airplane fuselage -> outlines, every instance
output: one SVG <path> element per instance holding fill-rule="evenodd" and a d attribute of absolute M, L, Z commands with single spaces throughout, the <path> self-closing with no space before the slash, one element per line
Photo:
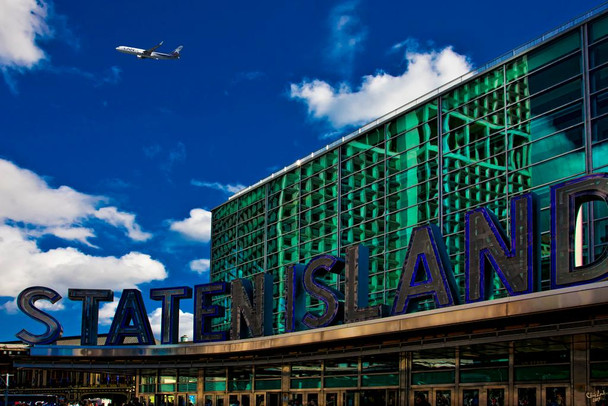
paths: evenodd
<path fill-rule="evenodd" d="M 179 59 L 179 53 L 174 53 L 172 54 L 157 52 L 154 51 L 147 54 L 145 49 L 141 49 L 127 46 L 119 46 L 115 49 L 122 53 L 133 55 L 137 56 L 138 58 L 147 59 L 163 60 L 172 59 Z"/>

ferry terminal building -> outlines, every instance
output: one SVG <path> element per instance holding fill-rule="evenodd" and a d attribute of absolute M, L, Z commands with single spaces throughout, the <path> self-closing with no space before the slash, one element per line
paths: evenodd
<path fill-rule="evenodd" d="M 217 342 L 143 346 L 116 346 L 36 345 L 13 362 L 23 376 L 39 368 L 72 373 L 97 372 L 135 376 L 135 396 L 147 404 L 157 406 L 214 405 L 270 406 L 312 402 L 321 406 L 407 405 L 605 405 L 608 389 L 608 282 L 605 278 L 556 288 L 553 279 L 552 188 L 575 179 L 602 176 L 608 169 L 608 6 L 604 5 L 481 68 L 377 120 L 233 196 L 213 211 L 211 262 L 211 281 L 255 280 L 259 274 L 270 275 L 273 313 L 266 326 L 273 335 Z M 322 255 L 343 258 L 355 246 L 368 247 L 367 308 L 396 302 L 413 233 L 429 224 L 436 224 L 448 254 L 456 296 L 451 306 L 443 306 L 434 295 L 422 295 L 391 316 L 312 329 L 295 329 L 289 299 L 297 264 L 306 264 Z M 510 203 L 531 191 L 538 197 L 539 214 L 534 216 L 540 230 L 538 284 L 534 292 L 514 296 L 497 273 L 488 273 L 482 288 L 484 301 L 467 301 L 467 213 L 483 207 L 495 215 L 501 227 L 512 232 L 516 215 Z M 593 264 L 603 264 L 608 251 L 608 205 L 592 199 L 576 207 L 572 247 L 566 254 L 578 273 Z M 349 289 L 342 272 L 316 274 L 317 281 L 339 293 Z M 313 317 L 327 314 L 328 300 L 308 295 L 301 304 Z M 231 331 L 230 311 L 213 319 L 213 332 Z M 429 264 L 414 267 L 411 286 L 428 282 Z M 215 306 L 232 307 L 230 294 L 213 296 Z"/>

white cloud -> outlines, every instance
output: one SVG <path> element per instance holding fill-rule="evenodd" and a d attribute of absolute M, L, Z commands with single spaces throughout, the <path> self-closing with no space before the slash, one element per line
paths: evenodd
<path fill-rule="evenodd" d="M 119 297 L 114 296 L 113 302 L 104 302 L 101 306 L 99 310 L 98 316 L 98 320 L 100 325 L 106 325 L 108 326 L 112 324 L 113 318 L 116 312 L 117 306 L 119 302 Z"/>
<path fill-rule="evenodd" d="M 155 280 L 162 280 L 167 277 L 167 273 L 163 265 L 148 255 L 136 252 L 131 252 L 119 258 L 111 256 L 104 257 L 87 255 L 71 247 L 52 249 L 48 251 L 41 251 L 37 246 L 35 241 L 28 240 L 23 232 L 16 228 L 5 225 L 0 225 L 0 270 L 2 270 L 3 282 L 0 286 L 0 296 L 8 296 L 15 297 L 26 287 L 38 285 L 53 288 L 65 297 L 68 288 L 102 288 L 111 289 L 115 291 L 127 288 L 135 288 L 138 284 Z"/>
<path fill-rule="evenodd" d="M 362 51 L 362 44 L 367 35 L 366 29 L 361 27 L 360 20 L 356 13 L 356 7 L 359 1 L 351 1 L 335 6 L 330 15 L 330 29 L 331 27 L 330 49 L 328 55 L 332 60 L 339 63 L 334 65 L 349 74 L 356 53 Z"/>
<path fill-rule="evenodd" d="M 102 200 L 100 197 L 82 194 L 67 186 L 61 186 L 55 189 L 49 187 L 45 181 L 34 173 L 26 169 L 22 169 L 8 161 L 0 159 L 0 218 L 7 218 L 15 221 L 45 226 L 61 226 L 75 223 L 84 217 L 91 215 L 95 211 L 94 206 Z"/>
<path fill-rule="evenodd" d="M 87 239 L 95 236 L 93 229 L 81 227 L 55 227 L 44 230 L 48 233 L 54 235 L 58 237 L 66 240 L 77 241 L 88 246 L 94 248 L 98 248 L 91 244 Z"/>
<path fill-rule="evenodd" d="M 139 225 L 135 221 L 135 215 L 119 211 L 114 207 L 97 208 L 106 198 L 81 193 L 67 186 L 61 186 L 57 188 L 50 187 L 46 181 L 32 171 L 18 167 L 10 161 L 0 159 L 0 221 L 10 220 L 14 222 L 27 224 L 36 228 L 30 235 L 52 234 L 62 239 L 78 241 L 91 246 L 87 239 L 95 236 L 94 231 L 80 225 L 85 221 L 96 218 L 105 221 L 112 226 L 125 228 L 129 237 L 134 240 L 141 241 L 147 240 L 151 235 L 142 231 Z"/>
<path fill-rule="evenodd" d="M 193 186 L 209 188 L 221 191 L 232 194 L 236 193 L 244 189 L 246 186 L 239 184 L 222 184 L 218 182 L 209 182 L 192 179 L 191 183 Z"/>
<path fill-rule="evenodd" d="M 45 21 L 48 14 L 49 4 L 43 0 L 0 0 L 0 68 L 31 68 L 45 58 L 45 53 L 36 45 L 36 40 L 51 34 L 50 30 Z"/>
<path fill-rule="evenodd" d="M 191 261 L 189 264 L 191 270 L 200 274 L 208 274 L 209 272 L 210 264 L 210 260 L 208 259 L 198 259 Z"/>
<path fill-rule="evenodd" d="M 436 88 L 470 71 L 471 65 L 466 57 L 453 51 L 452 47 L 447 47 L 441 50 L 426 52 L 407 51 L 405 56 L 408 64 L 406 69 L 400 76 L 395 76 L 382 72 L 372 75 L 364 76 L 360 87 L 356 90 L 352 90 L 347 84 L 343 83 L 336 89 L 326 82 L 317 79 L 296 84 L 291 84 L 291 97 L 304 102 L 308 107 L 309 114 L 316 119 L 326 119 L 335 128 L 340 128 L 351 125 L 360 125 L 379 117 Z"/>
<path fill-rule="evenodd" d="M 202 242 L 207 242 L 210 240 L 211 232 L 211 219 L 212 213 L 206 210 L 198 208 L 190 210 L 190 217 L 180 221 L 171 222 L 170 229 L 180 233 L 190 239 Z"/>
<path fill-rule="evenodd" d="M 126 229 L 128 235 L 132 240 L 139 241 L 146 241 L 152 237 L 151 233 L 143 232 L 140 226 L 135 221 L 135 215 L 130 213 L 121 212 L 115 207 L 104 207 L 97 210 L 94 214 L 96 218 L 106 221 L 107 223 L 116 227 L 121 227 Z"/>
<path fill-rule="evenodd" d="M 36 308 L 47 311 L 57 311 L 64 310 L 65 306 L 62 300 L 52 303 L 46 300 L 41 300 L 36 303 Z M 0 309 L 5 311 L 8 314 L 16 314 L 20 311 L 18 307 L 16 298 L 0 305 Z"/>
<path fill-rule="evenodd" d="M 189 340 L 192 341 L 193 337 L 193 313 L 183 312 L 180 308 L 179 313 L 179 336 L 187 335 Z M 160 337 L 161 329 L 162 308 L 158 308 L 148 315 L 150 321 L 153 334 L 158 338 Z"/>

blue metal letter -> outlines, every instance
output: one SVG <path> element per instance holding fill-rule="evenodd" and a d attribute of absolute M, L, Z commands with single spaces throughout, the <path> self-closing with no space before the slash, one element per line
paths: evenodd
<path fill-rule="evenodd" d="M 302 329 L 301 323 L 305 310 L 305 296 L 302 290 L 303 266 L 298 264 L 294 265 L 290 265 L 287 269 L 287 285 L 285 289 L 286 293 L 286 301 L 285 318 L 286 332 L 294 332 Z"/>
<path fill-rule="evenodd" d="M 150 298 L 154 300 L 162 300 L 161 331 L 161 344 L 174 344 L 178 343 L 179 337 L 179 300 L 192 297 L 192 289 L 189 287 L 175 287 L 173 288 L 166 288 L 150 289 Z"/>
<path fill-rule="evenodd" d="M 212 305 L 211 296 L 217 295 L 228 294 L 230 285 L 225 282 L 215 282 L 213 283 L 196 285 L 194 288 L 194 333 L 193 342 L 201 342 L 224 341 L 227 339 L 227 331 L 220 331 L 212 332 L 211 327 L 211 318 L 216 317 L 223 317 L 226 309 L 222 306 Z"/>
<path fill-rule="evenodd" d="M 369 249 L 363 245 L 354 246 L 348 247 L 346 252 L 345 277 L 345 289 L 344 322 L 349 323 L 368 320 L 382 317 L 387 312 L 386 306 L 379 305 L 368 307 Z"/>
<path fill-rule="evenodd" d="M 507 245 L 505 233 L 495 216 L 484 207 L 467 213 L 465 219 L 465 244 L 466 248 L 465 283 L 465 301 L 469 303 L 488 299 L 492 296 L 491 270 L 494 270 L 511 296 L 530 293 L 534 291 L 538 283 L 535 277 L 537 251 L 537 241 L 534 224 L 534 203 L 532 194 L 527 194 L 511 200 L 511 236 L 510 249 Z"/>
<path fill-rule="evenodd" d="M 135 337 L 140 345 L 153 345 L 155 343 L 150 324 L 140 290 L 135 289 L 124 289 L 123 291 L 107 337 L 105 345 L 123 345 L 125 337 Z"/>
<path fill-rule="evenodd" d="M 593 201 L 601 201 L 608 205 L 608 173 L 590 175 L 551 187 L 551 288 L 554 289 L 568 286 L 584 284 L 605 279 L 608 274 L 608 250 L 604 249 L 601 255 L 594 262 L 581 266 L 575 266 L 573 258 L 575 249 L 574 240 L 576 217 L 581 205 Z"/>
<path fill-rule="evenodd" d="M 113 291 L 109 290 L 83 289 L 68 289 L 68 296 L 71 300 L 83 302 L 81 322 L 81 345 L 97 345 L 98 335 L 98 324 L 99 302 L 113 302 Z"/>
<path fill-rule="evenodd" d="M 272 286 L 273 282 L 272 277 L 269 273 L 261 273 L 254 276 L 255 292 L 253 292 L 251 281 L 244 279 L 233 280 L 231 288 L 232 294 L 231 321 L 231 326 L 230 335 L 232 340 L 247 338 L 247 332 L 250 331 L 252 337 L 257 337 L 271 335 L 273 331 L 272 320 L 272 312 L 273 308 L 272 297 Z"/>
<path fill-rule="evenodd" d="M 321 255 L 311 259 L 307 265 L 304 272 L 304 289 L 312 296 L 323 302 L 325 306 L 322 314 L 317 316 L 307 311 L 303 318 L 302 323 L 309 328 L 316 328 L 328 326 L 338 321 L 339 316 L 343 315 L 343 304 L 340 300 L 344 297 L 340 292 L 324 285 L 316 280 L 317 273 L 320 276 L 328 272 L 336 274 L 340 274 L 344 266 L 344 261 L 339 258 L 328 255 Z"/>
<path fill-rule="evenodd" d="M 44 324 L 46 328 L 45 333 L 38 335 L 32 334 L 24 329 L 16 334 L 17 338 L 29 344 L 49 344 L 53 343 L 62 336 L 62 328 L 58 321 L 53 317 L 37 308 L 34 304 L 37 300 L 44 299 L 48 300 L 53 304 L 61 299 L 61 295 L 52 289 L 44 287 L 35 286 L 27 288 L 20 293 L 17 299 L 17 305 L 21 311 L 31 318 Z"/>
<path fill-rule="evenodd" d="M 435 225 L 429 225 L 414 229 L 411 236 L 406 257 L 404 263 L 401 277 L 393 304 L 392 315 L 407 313 L 410 303 L 429 296 L 433 297 L 437 307 L 450 306 L 459 300 L 453 274 L 440 231 Z M 422 269 L 425 273 L 423 280 L 417 280 L 418 272 Z"/>

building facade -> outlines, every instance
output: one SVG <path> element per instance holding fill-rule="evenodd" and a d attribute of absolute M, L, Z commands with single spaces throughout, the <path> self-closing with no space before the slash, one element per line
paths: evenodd
<path fill-rule="evenodd" d="M 552 280 L 551 187 L 582 177 L 608 173 L 608 8 L 604 6 L 368 125 L 241 192 L 213 210 L 211 268 L 212 282 L 230 282 L 263 274 L 272 276 L 272 335 L 215 343 L 197 343 L 151 347 L 32 348 L 30 355 L 14 362 L 19 368 L 51 367 L 84 370 L 137 370 L 136 395 L 149 405 L 262 405 L 313 404 L 324 406 L 402 405 L 599 405 L 608 402 L 608 282 L 603 280 L 557 289 Z M 435 223 L 447 250 L 456 297 L 454 306 L 442 307 L 433 295 L 423 295 L 400 312 L 382 318 L 294 332 L 287 316 L 291 270 L 323 255 L 344 258 L 351 247 L 363 245 L 369 249 L 367 306 L 392 306 L 399 291 L 411 238 L 417 229 Z M 538 276 L 533 293 L 513 295 L 499 272 L 488 273 L 482 302 L 467 300 L 467 213 L 483 207 L 493 214 L 503 229 L 512 231 L 514 212 L 510 202 L 531 192 L 538 198 L 538 213 L 533 216 L 540 230 Z M 592 264 L 603 264 L 608 251 L 608 205 L 593 198 L 576 209 L 573 249 L 566 254 L 575 270 L 584 270 Z M 347 289 L 344 273 L 318 273 L 315 280 L 341 294 Z M 302 305 L 310 315 L 325 313 L 328 302 L 309 294 Z M 233 320 L 229 311 L 213 320 L 211 327 L 215 332 L 229 331 Z M 212 304 L 230 309 L 232 302 L 230 294 L 215 296 Z M 429 275 L 412 274 L 411 284 L 426 282 Z"/>

